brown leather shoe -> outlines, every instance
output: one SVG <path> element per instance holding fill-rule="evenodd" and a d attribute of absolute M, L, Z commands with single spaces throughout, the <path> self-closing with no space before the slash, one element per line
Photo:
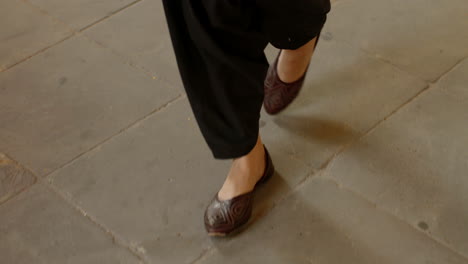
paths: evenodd
<path fill-rule="evenodd" d="M 253 191 L 249 192 L 225 201 L 220 201 L 217 193 L 205 212 L 204 221 L 206 230 L 210 236 L 226 236 L 238 230 L 248 222 L 252 213 L 254 192 L 257 188 L 271 178 L 274 173 L 274 167 L 270 156 L 265 147 L 265 157 L 266 163 L 265 172 L 255 186 Z"/>
<path fill-rule="evenodd" d="M 292 83 L 286 83 L 280 80 L 277 72 L 277 68 L 280 52 L 277 57 L 275 61 L 269 68 L 264 84 L 264 89 L 265 95 L 264 102 L 264 106 L 267 113 L 273 115 L 278 113 L 285 109 L 297 96 L 302 88 L 307 71 L 307 68 L 304 75 L 296 81 Z"/>

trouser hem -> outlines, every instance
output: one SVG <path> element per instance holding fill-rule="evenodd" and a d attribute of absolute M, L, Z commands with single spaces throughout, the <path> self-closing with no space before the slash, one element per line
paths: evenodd
<path fill-rule="evenodd" d="M 215 159 L 219 159 L 223 160 L 228 159 L 233 159 L 242 157 L 250 153 L 256 145 L 258 138 L 256 138 L 253 141 L 240 146 L 238 145 L 237 144 L 234 148 L 232 145 L 228 146 L 222 146 L 224 147 L 215 146 L 217 147 L 210 146 L 210 148 Z"/>

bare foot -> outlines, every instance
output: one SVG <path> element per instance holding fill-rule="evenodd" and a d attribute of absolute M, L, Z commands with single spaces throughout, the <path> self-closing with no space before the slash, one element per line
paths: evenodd
<path fill-rule="evenodd" d="M 265 150 L 260 137 L 259 136 L 257 143 L 250 153 L 240 158 L 234 159 L 229 173 L 221 189 L 218 194 L 218 198 L 221 200 L 228 200 L 240 195 L 244 194 L 253 190 L 258 180 L 262 177 L 265 170 Z"/>
<path fill-rule="evenodd" d="M 298 49 L 294 50 L 285 50 L 287 49 L 281 51 L 278 63 L 277 70 L 280 80 L 286 83 L 290 83 L 294 82 L 302 77 L 306 71 L 315 48 L 316 38 L 314 38 L 306 44 Z"/>

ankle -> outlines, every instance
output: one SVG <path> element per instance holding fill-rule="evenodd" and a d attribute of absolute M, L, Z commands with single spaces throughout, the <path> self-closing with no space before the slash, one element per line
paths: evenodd
<path fill-rule="evenodd" d="M 295 52 L 293 55 L 287 54 L 283 51 L 282 51 L 279 58 L 277 68 L 278 75 L 281 81 L 287 83 L 291 83 L 296 81 L 302 77 L 307 69 L 310 61 L 310 57 L 301 55 L 302 56 L 298 56 Z"/>
<path fill-rule="evenodd" d="M 227 200 L 244 193 L 251 191 L 263 175 L 266 165 L 265 159 L 266 153 L 260 138 L 256 145 L 251 152 L 244 156 L 233 160 L 231 168 L 229 173 L 221 189 L 218 193 L 218 198 L 221 200 Z"/>
<path fill-rule="evenodd" d="M 250 153 L 245 156 L 238 158 L 233 161 L 233 166 L 234 166 L 241 171 L 248 173 L 251 173 L 256 171 L 260 167 L 264 167 L 265 160 L 265 156 L 266 154 L 263 145 L 258 146 L 258 144 Z"/>
<path fill-rule="evenodd" d="M 303 46 L 298 49 L 294 50 L 282 50 L 278 59 L 277 72 L 280 80 L 286 83 L 291 83 L 296 81 L 302 77 L 305 73 L 307 69 L 309 64 L 315 48 L 316 38 L 307 43 Z"/>

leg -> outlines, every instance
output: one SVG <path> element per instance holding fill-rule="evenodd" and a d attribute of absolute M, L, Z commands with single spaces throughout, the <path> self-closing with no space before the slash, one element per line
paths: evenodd
<path fill-rule="evenodd" d="M 260 140 L 258 124 L 263 97 L 263 83 L 268 67 L 263 51 L 268 41 L 252 27 L 252 17 L 245 6 L 231 5 L 234 1 L 198 0 L 165 0 L 164 5 L 179 68 L 190 103 L 202 133 L 215 158 L 226 159 L 234 159 L 229 175 L 219 194 L 220 199 L 228 199 L 251 190 L 262 174 L 264 167 L 264 150 Z"/>
<path fill-rule="evenodd" d="M 255 146 L 246 156 L 234 159 L 231 168 L 223 185 L 218 194 L 219 200 L 228 200 L 239 195 L 252 191 L 255 185 L 262 175 L 265 169 L 265 153 L 263 144 L 260 135 Z"/>
<path fill-rule="evenodd" d="M 267 43 L 265 39 L 254 32 L 242 32 L 242 25 L 229 24 L 227 12 L 238 12 L 242 10 L 223 10 L 227 21 L 222 20 L 223 13 L 217 13 L 221 8 L 218 4 L 227 1 L 205 0 L 164 0 L 165 10 L 182 79 L 190 102 L 201 131 L 215 158 L 228 159 L 240 157 L 249 153 L 255 145 L 258 137 L 258 124 L 263 95 L 262 83 L 268 66 L 263 50 Z M 225 9 L 231 6 L 221 6 Z"/>
<path fill-rule="evenodd" d="M 283 0 L 275 0 L 275 4 L 271 4 L 269 0 L 257 0 L 264 11 L 264 15 L 263 30 L 272 44 L 282 50 L 278 63 L 278 74 L 282 82 L 291 83 L 297 80 L 303 75 L 309 63 L 323 26 L 326 20 L 326 16 L 330 9 L 330 0 L 297 0 L 293 1 Z"/>
<path fill-rule="evenodd" d="M 304 75 L 307 68 L 310 62 L 312 56 L 315 49 L 316 43 L 318 37 L 316 37 L 301 47 L 295 50 L 290 50 L 286 49 L 282 50 L 279 59 L 277 67 L 278 76 L 283 82 L 288 83 L 293 83 Z"/>
<path fill-rule="evenodd" d="M 265 101 L 264 103 L 266 112 L 273 115 L 279 113 L 289 106 L 298 95 L 303 85 L 305 79 L 305 75 L 313 52 L 326 19 L 326 15 L 330 8 L 330 2 L 327 0 L 299 0 L 295 1 L 277 0 L 274 5 L 268 5 L 269 3 L 264 0 L 257 0 L 265 7 L 263 29 L 273 45 L 281 50 L 280 55 L 270 67 L 265 83 Z"/>

